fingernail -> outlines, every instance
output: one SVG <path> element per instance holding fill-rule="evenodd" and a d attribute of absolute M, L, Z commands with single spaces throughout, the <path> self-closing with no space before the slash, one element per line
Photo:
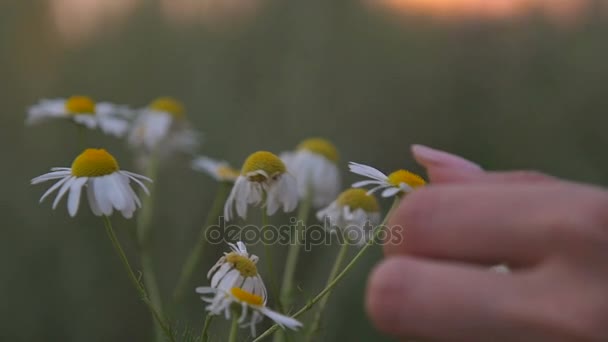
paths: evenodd
<path fill-rule="evenodd" d="M 446 152 L 438 150 L 422 145 L 415 144 L 410 147 L 415 158 L 419 163 L 427 168 L 431 166 L 438 167 L 444 167 L 453 168 L 470 171 L 482 171 L 482 168 L 478 164 L 456 155 Z"/>

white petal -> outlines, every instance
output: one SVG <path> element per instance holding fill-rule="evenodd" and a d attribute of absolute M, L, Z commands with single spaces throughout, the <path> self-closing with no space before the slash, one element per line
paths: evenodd
<path fill-rule="evenodd" d="M 148 189 L 141 181 L 134 177 L 128 174 L 123 171 L 119 171 L 122 173 L 126 175 L 129 179 L 133 181 L 140 186 L 143 191 L 148 195 L 150 195 L 150 193 Z"/>
<path fill-rule="evenodd" d="M 109 216 L 112 214 L 113 210 L 112 203 L 110 199 L 107 194 L 107 190 L 104 179 L 103 177 L 96 177 L 91 179 L 89 186 L 93 186 L 93 193 L 95 197 L 97 203 L 100 210 L 104 215 Z"/>
<path fill-rule="evenodd" d="M 57 209 L 56 208 L 62 198 L 65 194 L 70 188 L 72 184 L 77 178 L 75 177 L 70 177 L 62 186 L 59 191 L 57 196 L 54 201 L 52 207 L 53 209 Z"/>
<path fill-rule="evenodd" d="M 370 166 L 353 162 L 349 162 L 349 170 L 354 173 L 357 174 L 374 179 L 381 181 L 385 181 L 388 177 L 386 175 L 377 169 Z"/>
<path fill-rule="evenodd" d="M 127 132 L 129 128 L 129 123 L 123 119 L 106 116 L 101 116 L 97 115 L 100 128 L 104 133 L 112 135 L 118 138 L 123 137 Z"/>
<path fill-rule="evenodd" d="M 255 293 L 253 292 L 254 288 L 254 278 L 252 277 L 246 277 L 243 284 L 241 287 L 244 291 L 251 293 Z"/>
<path fill-rule="evenodd" d="M 40 203 L 49 195 L 56 190 L 67 181 L 72 177 L 70 176 L 66 176 L 66 177 L 58 181 L 46 191 L 40 199 L 39 201 Z"/>
<path fill-rule="evenodd" d="M 94 115 L 86 114 L 79 114 L 77 115 L 73 115 L 72 117 L 74 122 L 78 123 L 85 126 L 90 129 L 92 129 L 96 128 L 98 123 L 96 118 Z"/>
<path fill-rule="evenodd" d="M 123 190 L 121 182 L 120 184 L 119 174 L 110 174 L 100 178 L 104 183 L 106 187 L 106 192 L 109 197 L 114 208 L 120 211 L 124 210 L 128 205 L 128 198 Z"/>
<path fill-rule="evenodd" d="M 211 286 L 216 288 L 220 281 L 232 267 L 232 264 L 228 263 L 224 263 L 219 269 L 213 276 L 211 280 Z"/>
<path fill-rule="evenodd" d="M 32 185 L 38 184 L 49 180 L 57 179 L 65 177 L 71 175 L 71 171 L 59 170 L 58 171 L 54 171 L 37 177 L 35 178 L 30 181 Z"/>
<path fill-rule="evenodd" d="M 380 185 L 387 184 L 383 181 L 373 180 L 362 180 L 364 181 L 359 181 L 355 183 L 352 184 L 351 187 L 356 188 L 363 187 L 369 185 Z"/>
<path fill-rule="evenodd" d="M 93 187 L 91 183 L 87 186 L 87 197 L 89 204 L 89 206 L 94 215 L 99 216 L 103 215 L 102 214 L 94 194 Z"/>
<path fill-rule="evenodd" d="M 78 210 L 81 194 L 82 188 L 89 178 L 85 177 L 79 177 L 71 184 L 70 191 L 68 197 L 68 211 L 71 217 L 75 216 Z"/>
<path fill-rule="evenodd" d="M 382 192 L 381 196 L 384 197 L 391 197 L 395 195 L 401 191 L 401 189 L 399 188 L 393 187 L 389 187 Z"/>
<path fill-rule="evenodd" d="M 300 327 L 302 327 L 302 323 L 290 317 L 283 315 L 265 307 L 260 307 L 262 308 L 257 309 L 266 316 L 271 319 L 279 325 L 283 327 L 286 327 L 290 329 L 295 330 Z"/>
<path fill-rule="evenodd" d="M 217 289 L 210 287 L 197 287 L 195 290 L 196 293 L 203 294 L 213 294 L 217 293 Z"/>

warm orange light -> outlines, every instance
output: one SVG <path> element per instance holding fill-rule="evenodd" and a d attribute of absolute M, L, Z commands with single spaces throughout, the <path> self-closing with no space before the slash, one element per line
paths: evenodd
<path fill-rule="evenodd" d="M 376 5 L 405 13 L 422 14 L 426 14 L 439 17 L 456 18 L 510 18 L 526 14 L 534 10 L 539 10 L 553 17 L 565 19 L 570 19 L 579 15 L 590 3 L 588 0 L 366 0 L 369 5 Z"/>
<path fill-rule="evenodd" d="M 111 27 L 115 25 L 120 21 L 128 17 L 137 7 L 141 0 L 52 0 L 50 3 L 50 14 L 57 30 L 62 38 L 70 43 L 74 43 L 82 41 L 98 31 L 99 29 Z"/>

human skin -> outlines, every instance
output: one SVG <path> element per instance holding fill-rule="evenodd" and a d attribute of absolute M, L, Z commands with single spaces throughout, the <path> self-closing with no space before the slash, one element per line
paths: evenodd
<path fill-rule="evenodd" d="M 415 144 L 412 150 L 415 158 L 427 171 L 431 184 L 406 196 L 389 221 L 389 226 L 402 226 L 405 232 L 403 243 L 385 245 L 385 259 L 376 266 L 369 278 L 366 296 L 366 307 L 370 319 L 381 332 L 405 340 L 412 339 L 426 341 L 608 341 L 608 192 L 600 187 L 571 182 L 530 171 L 500 172 L 486 172 L 475 164 L 460 157 Z M 511 268 L 511 273 L 503 274 L 489 271 L 488 266 L 506 262 Z"/>

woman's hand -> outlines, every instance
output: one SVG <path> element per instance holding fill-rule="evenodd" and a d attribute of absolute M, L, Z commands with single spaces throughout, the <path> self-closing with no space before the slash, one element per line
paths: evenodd
<path fill-rule="evenodd" d="M 413 146 L 414 157 L 427 169 L 432 184 L 405 197 L 388 226 L 402 226 L 405 233 L 403 243 L 385 246 L 386 259 L 376 267 L 369 279 L 366 304 L 369 315 L 378 329 L 396 337 L 443 341 L 608 341 L 608 192 L 603 188 L 565 181 L 533 172 L 485 172 L 475 164 L 456 156 L 421 146 Z M 501 274 L 489 271 L 488 266 L 504 262 L 511 267 L 513 273 Z"/>

